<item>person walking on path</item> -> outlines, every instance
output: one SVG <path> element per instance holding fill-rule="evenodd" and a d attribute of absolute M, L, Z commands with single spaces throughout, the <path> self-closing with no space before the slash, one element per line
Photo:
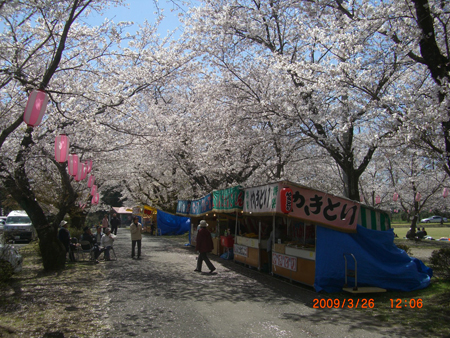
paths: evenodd
<path fill-rule="evenodd" d="M 115 235 L 117 235 L 117 230 L 121 223 L 120 219 L 118 218 L 116 213 L 114 213 L 113 216 L 110 221 L 111 225 L 111 232 Z"/>
<path fill-rule="evenodd" d="M 113 245 L 113 243 L 115 239 L 115 237 L 111 232 L 109 228 L 108 227 L 105 231 L 105 235 L 101 238 L 101 244 L 104 249 L 104 257 L 106 261 L 110 261 L 110 251 Z"/>
<path fill-rule="evenodd" d="M 106 228 L 110 228 L 109 227 L 108 215 L 106 213 L 103 219 L 102 218 L 102 223 L 103 233 L 105 233 Z"/>
<path fill-rule="evenodd" d="M 132 250 L 131 257 L 134 258 L 135 256 L 135 249 L 137 243 L 137 258 L 140 259 L 141 253 L 141 245 L 142 235 L 143 229 L 141 223 L 138 222 L 138 217 L 134 215 L 130 228 L 132 243 Z"/>
<path fill-rule="evenodd" d="M 194 271 L 201 273 L 203 260 L 211 271 L 208 273 L 212 274 L 216 269 L 209 259 L 207 254 L 213 250 L 213 243 L 212 238 L 210 232 L 206 228 L 208 225 L 205 220 L 200 220 L 199 228 L 196 240 L 196 249 L 199 253 L 197 260 L 197 267 Z"/>

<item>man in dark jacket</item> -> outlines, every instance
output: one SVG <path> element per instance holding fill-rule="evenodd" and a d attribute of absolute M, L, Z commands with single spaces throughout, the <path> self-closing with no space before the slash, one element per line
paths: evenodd
<path fill-rule="evenodd" d="M 121 223 L 120 219 L 118 218 L 116 213 L 114 213 L 113 216 L 110 221 L 111 227 L 111 233 L 114 233 L 112 234 L 117 235 L 117 230 Z"/>
<path fill-rule="evenodd" d="M 209 259 L 207 254 L 213 250 L 213 243 L 212 238 L 210 232 L 206 228 L 208 225 L 205 220 L 200 220 L 199 228 L 196 240 L 196 249 L 199 253 L 197 260 L 197 268 L 193 271 L 201 272 L 203 260 L 210 270 L 211 275 L 216 269 Z"/>
<path fill-rule="evenodd" d="M 66 249 L 66 252 L 69 253 L 69 257 L 70 261 L 76 261 L 75 257 L 74 256 L 74 247 L 71 243 L 71 239 L 70 234 L 68 228 L 68 224 L 67 222 L 63 220 L 60 224 L 61 227 L 59 231 L 58 236 L 59 240 L 62 242 Z"/>

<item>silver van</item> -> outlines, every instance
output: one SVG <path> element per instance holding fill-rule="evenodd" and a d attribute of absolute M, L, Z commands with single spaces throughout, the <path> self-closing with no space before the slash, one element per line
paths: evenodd
<path fill-rule="evenodd" d="M 13 240 L 13 241 L 26 240 L 30 241 L 36 239 L 36 232 L 34 228 L 30 219 L 25 211 L 18 210 L 20 211 L 11 211 L 8 215 L 4 226 L 4 230 L 3 234 L 6 241 Z"/>

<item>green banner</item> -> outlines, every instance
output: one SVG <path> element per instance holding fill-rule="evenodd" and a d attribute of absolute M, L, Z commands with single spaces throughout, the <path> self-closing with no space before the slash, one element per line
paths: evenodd
<path fill-rule="evenodd" d="M 244 192 L 240 186 L 236 186 L 228 189 L 220 190 L 213 191 L 213 212 L 230 212 L 241 211 L 243 208 Z"/>

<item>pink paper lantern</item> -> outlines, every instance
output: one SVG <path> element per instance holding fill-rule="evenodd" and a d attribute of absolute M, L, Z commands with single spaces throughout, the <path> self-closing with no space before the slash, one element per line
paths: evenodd
<path fill-rule="evenodd" d="M 94 206 L 95 205 L 99 203 L 99 194 L 97 193 L 94 195 L 93 196 L 91 202 Z"/>
<path fill-rule="evenodd" d="M 87 167 L 87 174 L 89 174 L 91 172 L 93 164 L 93 161 L 91 160 L 87 160 L 85 163 Z"/>
<path fill-rule="evenodd" d="M 91 191 L 91 195 L 94 196 L 97 192 L 97 185 L 92 185 Z"/>
<path fill-rule="evenodd" d="M 24 112 L 23 119 L 28 126 L 34 127 L 40 124 L 43 116 L 45 113 L 48 101 L 48 95 L 45 91 L 41 90 L 33 90 L 29 96 L 26 107 Z"/>
<path fill-rule="evenodd" d="M 70 154 L 68 157 L 68 170 L 70 175 L 75 176 L 77 175 L 78 171 L 79 160 L 77 155 L 75 154 Z"/>
<path fill-rule="evenodd" d="M 75 177 L 76 182 L 77 181 L 80 181 L 86 178 L 87 173 L 86 172 L 86 167 L 84 163 L 79 163 L 77 173 Z"/>
<path fill-rule="evenodd" d="M 68 160 L 69 150 L 69 138 L 65 135 L 57 135 L 55 139 L 55 160 L 60 163 L 64 163 Z"/>
<path fill-rule="evenodd" d="M 93 175 L 91 175 L 88 180 L 88 187 L 91 188 L 92 188 L 93 185 L 95 181 L 95 176 Z"/>
<path fill-rule="evenodd" d="M 394 192 L 393 199 L 393 201 L 397 201 L 399 196 L 398 193 Z"/>
<path fill-rule="evenodd" d="M 376 204 L 380 204 L 381 202 L 381 197 L 380 196 L 376 196 L 375 201 Z"/>
<path fill-rule="evenodd" d="M 448 188 L 444 188 L 443 191 L 443 196 L 444 198 L 448 197 L 449 193 Z"/>
<path fill-rule="evenodd" d="M 418 202 L 421 200 L 421 196 L 420 192 L 417 192 L 417 193 L 415 197 L 415 201 Z"/>

